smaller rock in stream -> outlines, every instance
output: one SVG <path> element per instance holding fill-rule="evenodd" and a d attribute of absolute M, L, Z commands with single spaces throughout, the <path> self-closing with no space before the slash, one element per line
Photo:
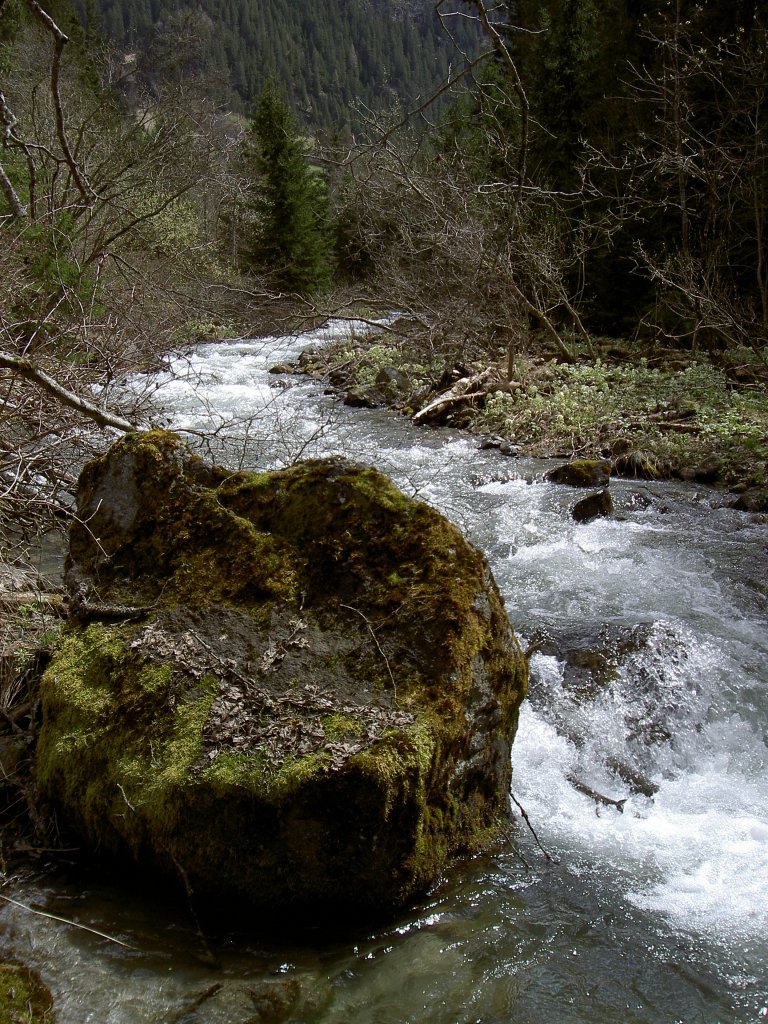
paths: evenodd
<path fill-rule="evenodd" d="M 571 512 L 573 519 L 578 522 L 585 523 L 600 517 L 607 517 L 613 514 L 614 508 L 611 496 L 607 488 L 601 491 L 590 495 L 576 503 Z"/>

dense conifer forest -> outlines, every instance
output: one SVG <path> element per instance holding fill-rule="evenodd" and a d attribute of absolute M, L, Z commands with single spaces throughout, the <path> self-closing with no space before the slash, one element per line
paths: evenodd
<path fill-rule="evenodd" d="M 180 5 L 172 0 L 91 0 L 81 8 L 83 18 L 126 52 L 134 52 L 147 78 L 204 69 L 214 92 L 241 111 L 249 108 L 268 75 L 281 83 L 289 103 L 304 125 L 332 130 L 360 123 L 361 111 L 414 102 L 431 94 L 447 75 L 456 55 L 430 3 L 358 0 L 206 0 L 194 5 Z M 477 44 L 479 35 L 471 30 L 460 32 L 467 45 Z"/>

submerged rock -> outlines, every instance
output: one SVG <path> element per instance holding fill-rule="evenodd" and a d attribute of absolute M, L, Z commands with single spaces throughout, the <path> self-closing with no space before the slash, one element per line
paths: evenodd
<path fill-rule="evenodd" d="M 65 573 L 72 608 L 68 629 L 42 682 L 43 725 L 38 746 L 38 793 L 90 847 L 175 879 L 226 914 L 236 908 L 299 914 L 332 909 L 335 917 L 391 910 L 436 882 L 450 858 L 481 849 L 498 837 L 508 818 L 511 744 L 527 682 L 526 666 L 485 559 L 438 512 L 405 496 L 376 470 L 330 458 L 271 473 L 232 473 L 206 465 L 170 433 L 129 434 L 84 469 Z"/>
<path fill-rule="evenodd" d="M 687 466 L 682 467 L 679 471 L 680 478 L 687 481 L 709 484 L 714 484 L 721 478 L 724 464 L 720 456 L 713 454 L 703 460 Z"/>
<path fill-rule="evenodd" d="M 343 404 L 352 408 L 377 408 L 385 404 L 383 397 L 378 390 L 369 386 L 362 385 L 348 390 L 343 397 Z"/>
<path fill-rule="evenodd" d="M 744 490 L 733 502 L 731 507 L 738 510 L 756 513 L 763 512 L 768 512 L 768 489 L 754 487 Z"/>

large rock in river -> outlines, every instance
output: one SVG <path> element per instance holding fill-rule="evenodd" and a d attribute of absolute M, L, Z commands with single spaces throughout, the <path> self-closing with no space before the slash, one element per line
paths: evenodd
<path fill-rule="evenodd" d="M 72 614 L 63 639 L 42 683 L 44 722 L 38 746 L 39 795 L 54 807 L 59 820 L 93 848 L 184 883 L 201 900 L 228 912 L 236 908 L 299 913 L 327 910 L 349 915 L 393 909 L 436 882 L 451 857 L 481 849 L 497 837 L 508 819 L 510 750 L 528 674 L 486 560 L 438 512 L 405 496 L 380 472 L 341 460 L 312 461 L 272 473 L 233 473 L 205 465 L 171 433 L 128 434 L 83 470 L 66 569 Z"/>

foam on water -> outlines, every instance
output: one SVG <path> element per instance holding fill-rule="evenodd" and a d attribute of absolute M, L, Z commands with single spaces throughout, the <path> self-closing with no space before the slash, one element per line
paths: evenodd
<path fill-rule="evenodd" d="M 544 482 L 545 465 L 478 451 L 474 440 L 440 431 L 416 431 L 399 417 L 385 412 L 354 412 L 329 402 L 317 383 L 291 384 L 265 372 L 270 365 L 293 358 L 318 339 L 313 336 L 204 345 L 172 363 L 159 393 L 176 429 L 207 430 L 234 414 L 241 422 L 241 436 L 222 450 L 237 466 L 272 469 L 297 457 L 339 454 L 370 462 L 389 473 L 404 490 L 436 505 L 486 552 L 512 620 L 526 644 L 542 636 L 547 643 L 531 659 L 532 681 L 513 751 L 513 787 L 545 846 L 560 857 L 564 870 L 618 894 L 636 912 L 664 923 L 665 928 L 726 949 L 725 965 L 736 951 L 753 968 L 768 959 L 768 655 L 765 526 L 681 485 L 611 481 L 616 518 L 577 525 L 569 514 L 580 493 Z M 583 787 L 610 799 L 625 801 L 622 812 L 596 802 Z M 596 656 L 608 665 L 604 674 L 589 667 Z M 324 334 L 332 338 L 349 327 L 333 324 Z M 397 955 L 410 964 L 412 943 Z M 642 956 L 653 939 L 644 936 Z M 422 941 L 433 942 L 429 926 Z"/>
<path fill-rule="evenodd" d="M 525 707 L 514 749 L 514 789 L 546 840 L 563 858 L 574 857 L 611 872 L 635 906 L 662 916 L 674 927 L 741 950 L 763 943 L 768 932 L 768 792 L 765 736 L 758 724 L 737 710 L 738 688 L 732 674 L 739 669 L 714 644 L 703 642 L 688 630 L 663 624 L 647 649 L 638 651 L 606 688 L 581 704 L 562 689 L 563 669 L 555 657 L 533 657 L 533 687 L 547 692 L 537 708 Z M 617 760 L 648 776 L 657 790 L 652 798 L 635 794 L 610 766 Z M 568 781 L 575 777 L 611 799 L 627 798 L 623 813 L 599 805 Z M 643 724 L 650 739 L 631 739 L 631 724 Z M 674 658 L 667 656 L 671 646 L 678 652 Z M 729 677 L 730 693 L 721 685 Z"/>

